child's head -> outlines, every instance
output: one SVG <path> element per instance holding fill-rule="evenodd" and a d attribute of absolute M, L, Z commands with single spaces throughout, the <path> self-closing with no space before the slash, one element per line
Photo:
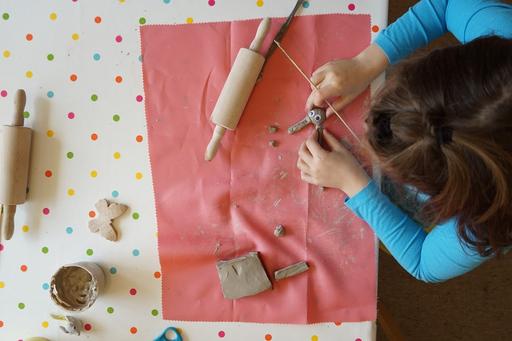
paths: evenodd
<path fill-rule="evenodd" d="M 368 145 L 386 175 L 397 182 L 413 186 L 431 197 L 423 210 L 434 224 L 456 217 L 459 224 L 459 236 L 468 243 L 472 233 L 479 253 L 486 254 L 488 250 L 500 254 L 503 246 L 512 244 L 512 115 L 512 40 L 496 37 L 484 37 L 463 45 L 436 50 L 421 58 L 402 62 L 373 101 L 366 123 L 368 127 L 366 135 Z"/>

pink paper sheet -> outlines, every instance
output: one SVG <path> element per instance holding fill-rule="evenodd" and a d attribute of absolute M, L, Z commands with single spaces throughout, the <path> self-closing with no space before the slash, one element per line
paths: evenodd
<path fill-rule="evenodd" d="M 216 157 L 212 162 L 204 162 L 204 153 L 214 128 L 209 118 L 239 49 L 250 45 L 260 20 L 165 26 L 142 26 L 141 33 L 148 139 L 157 214 L 159 250 L 162 274 L 163 319 L 194 321 L 229 321 L 302 324 L 337 321 L 352 322 L 376 319 L 376 271 L 375 238 L 372 230 L 344 206 L 344 193 L 333 189 L 323 191 L 302 181 L 296 165 L 299 145 L 311 132 L 312 126 L 292 135 L 287 135 L 287 128 L 305 117 L 304 105 L 310 90 L 309 84 L 278 49 L 266 65 L 263 78 L 255 87 L 236 130 L 226 132 Z M 295 17 L 281 44 L 307 74 L 334 58 L 351 58 L 370 44 L 370 15 L 328 15 Z M 257 250 L 275 289 L 254 296 L 233 300 L 224 299 L 216 268 L 217 261 L 234 258 Z M 369 96 L 367 91 L 342 113 L 354 129 L 361 132 L 363 103 Z M 273 271 L 304 260 L 311 269 L 303 274 L 276 282 L 273 278 Z M 351 138 L 347 129 L 333 115 L 324 126 L 338 136 Z M 285 18 L 273 19 L 271 31 L 262 48 L 263 55 Z M 286 235 L 278 239 L 273 233 L 277 224 L 285 227 Z M 280 128 L 274 135 L 269 132 L 270 125 Z M 277 140 L 277 147 L 268 146 L 271 140 Z M 217 242 L 221 245 L 214 255 Z"/>

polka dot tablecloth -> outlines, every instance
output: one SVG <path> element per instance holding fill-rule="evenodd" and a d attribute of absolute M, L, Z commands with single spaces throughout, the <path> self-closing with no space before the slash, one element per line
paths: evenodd
<path fill-rule="evenodd" d="M 287 16 L 295 4 L 295 0 L 138 0 L 2 0 L 0 7 L 0 124 L 10 124 L 15 90 L 24 89 L 28 97 L 24 112 L 25 126 L 33 129 L 27 202 L 17 208 L 14 235 L 10 241 L 0 240 L 0 340 L 16 341 L 38 336 L 54 340 L 74 339 L 60 330 L 62 323 L 49 314 L 65 314 L 50 298 L 50 281 L 55 271 L 65 264 L 88 261 L 98 264 L 105 274 L 106 284 L 97 301 L 85 312 L 73 314 L 85 322 L 81 338 L 92 340 L 153 340 L 168 326 L 178 327 L 185 340 L 337 340 L 366 341 L 375 339 L 375 321 L 356 323 L 329 323 L 301 326 L 269 324 L 215 323 L 164 321 L 161 316 L 161 275 L 158 257 L 156 220 L 146 134 L 139 27 L 148 24 L 186 24 Z M 387 23 L 387 2 L 366 0 L 313 0 L 304 2 L 297 14 L 354 13 L 371 15 L 373 39 Z M 129 206 L 127 211 L 113 221 L 118 233 L 118 242 L 110 242 L 88 229 L 88 221 L 99 216 L 94 203 L 103 198 Z"/>

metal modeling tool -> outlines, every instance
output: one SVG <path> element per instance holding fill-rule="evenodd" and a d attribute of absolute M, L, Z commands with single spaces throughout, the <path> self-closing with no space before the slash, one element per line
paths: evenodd
<path fill-rule="evenodd" d="M 308 81 L 313 88 L 318 91 L 319 90 L 317 87 L 311 80 L 303 71 L 297 64 L 289 55 L 283 48 L 280 44 L 280 43 L 274 40 L 276 44 L 283 52 L 286 56 L 293 64 L 299 71 Z M 347 128 L 357 141 L 361 143 L 361 141 L 350 127 L 348 124 L 334 108 L 329 101 L 325 100 L 324 100 L 327 104 L 333 111 Z"/>
<path fill-rule="evenodd" d="M 152 341 L 181 341 L 183 340 L 179 332 L 176 328 L 172 327 L 168 327 L 155 339 Z M 167 331 L 171 331 L 170 330 L 174 332 L 176 334 L 176 338 L 170 339 L 167 338 L 165 334 L 166 334 Z"/>
<path fill-rule="evenodd" d="M 306 126 L 310 123 L 314 124 L 318 132 L 318 143 L 322 145 L 323 139 L 323 123 L 326 118 L 326 112 L 324 108 L 315 107 L 307 113 L 305 118 L 289 128 L 288 131 L 289 134 L 292 134 L 300 130 Z"/>
<path fill-rule="evenodd" d="M 280 42 L 284 36 L 295 14 L 304 1 L 305 0 L 298 0 L 295 6 L 292 11 L 275 36 L 274 39 L 265 56 L 265 60 L 258 77 L 256 83 L 260 81 L 262 77 L 264 68 L 271 55 L 273 54 L 277 47 L 276 42 Z"/>

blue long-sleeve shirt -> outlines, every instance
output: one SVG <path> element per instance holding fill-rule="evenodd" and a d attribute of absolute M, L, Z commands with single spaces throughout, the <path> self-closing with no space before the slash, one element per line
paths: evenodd
<path fill-rule="evenodd" d="M 455 219 L 436 227 L 428 234 L 385 196 L 380 191 L 372 180 L 363 190 L 346 201 L 346 205 L 371 226 L 379 238 L 401 265 L 416 278 L 428 282 L 441 282 L 461 275 L 475 268 L 490 257 L 482 257 L 458 238 Z M 493 0 L 422 0 L 414 6 L 403 16 L 380 33 L 374 42 L 383 49 L 392 65 L 420 47 L 449 31 L 464 44 L 478 37 L 492 34 L 512 38 L 512 7 Z"/>

